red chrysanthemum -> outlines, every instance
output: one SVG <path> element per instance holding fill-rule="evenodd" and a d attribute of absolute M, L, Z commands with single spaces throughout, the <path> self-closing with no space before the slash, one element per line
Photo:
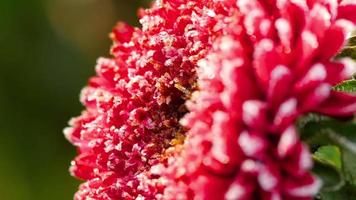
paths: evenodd
<path fill-rule="evenodd" d="M 196 84 L 196 75 L 197 61 L 204 57 L 215 38 L 224 32 L 224 25 L 229 19 L 233 6 L 230 1 L 181 1 L 173 0 L 169 1 L 157 1 L 152 8 L 140 11 L 142 29 L 135 28 L 120 22 L 113 31 L 111 37 L 115 41 L 111 51 L 113 58 L 100 58 L 96 68 L 97 76 L 90 79 L 89 86 L 84 89 L 81 96 L 81 101 L 87 107 L 81 116 L 70 121 L 71 127 L 64 130 L 67 137 L 78 149 L 78 155 L 73 162 L 70 170 L 73 175 L 87 181 L 80 188 L 75 199 L 134 199 L 140 196 L 150 198 L 160 190 L 156 187 L 150 188 L 143 186 L 141 180 L 149 177 L 146 172 L 152 165 L 164 162 L 165 158 L 164 153 L 167 148 L 180 141 L 186 132 L 179 126 L 179 119 L 187 112 L 184 104 Z"/>
<path fill-rule="evenodd" d="M 344 44 L 347 35 L 356 21 L 356 15 L 343 11 L 355 9 L 355 6 L 338 5 L 336 1 L 277 1 L 237 0 L 239 13 L 227 29 L 227 33 L 214 43 L 212 52 L 199 62 L 198 83 L 200 90 L 195 93 L 188 105 L 190 112 L 181 122 L 191 130 L 182 151 L 168 161 L 168 168 L 161 165 L 152 168 L 164 175 L 161 179 L 167 182 L 164 199 L 199 199 L 222 199 L 235 200 L 264 199 L 269 200 L 294 199 L 303 200 L 311 199 L 319 190 L 322 183 L 311 174 L 312 161 L 308 148 L 299 139 L 295 124 L 297 117 L 309 112 L 315 112 L 337 117 L 344 116 L 352 116 L 356 111 L 356 96 L 333 91 L 331 86 L 351 76 L 355 69 L 355 62 L 346 59 L 336 60 L 332 59 Z"/>
<path fill-rule="evenodd" d="M 294 123 L 300 115 L 310 112 L 317 112 L 333 116 L 349 116 L 356 111 L 356 97 L 331 90 L 331 86 L 350 76 L 355 66 L 351 60 L 332 60 L 344 43 L 347 34 L 356 22 L 355 5 L 343 5 L 334 0 L 268 0 L 264 1 L 252 0 L 159 0 L 149 9 L 140 11 L 142 30 L 122 23 L 118 24 L 111 35 L 114 42 L 111 51 L 113 58 L 100 58 L 96 70 L 98 75 L 90 79 L 89 84 L 82 92 L 81 101 L 87 107 L 81 116 L 71 120 L 70 127 L 65 130 L 66 137 L 78 148 L 78 155 L 73 162 L 70 170 L 73 175 L 85 181 L 75 196 L 75 200 L 156 199 L 301 199 L 309 199 L 319 190 L 320 182 L 309 172 L 312 165 L 308 148 L 300 141 Z M 184 128 L 178 122 L 187 113 L 185 102 L 194 90 L 198 90 L 187 104 L 189 112 L 182 121 Z"/>

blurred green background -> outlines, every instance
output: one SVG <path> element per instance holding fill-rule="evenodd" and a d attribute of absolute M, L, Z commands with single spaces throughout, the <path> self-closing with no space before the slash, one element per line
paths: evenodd
<path fill-rule="evenodd" d="M 79 114 L 82 108 L 78 100 L 79 91 L 86 83 L 89 76 L 93 75 L 96 59 L 100 56 L 108 56 L 109 49 L 111 42 L 107 35 L 118 20 L 125 21 L 138 26 L 136 15 L 138 7 L 147 6 L 147 1 L 139 0 L 0 0 L 0 166 L 0 200 L 61 200 L 72 199 L 79 183 L 69 175 L 68 168 L 70 161 L 75 155 L 75 148 L 64 139 L 62 131 L 70 118 Z"/>

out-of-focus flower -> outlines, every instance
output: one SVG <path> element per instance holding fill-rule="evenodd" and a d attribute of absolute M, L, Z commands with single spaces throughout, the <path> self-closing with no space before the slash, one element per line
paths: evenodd
<path fill-rule="evenodd" d="M 279 200 L 310 199 L 319 191 L 322 182 L 310 174 L 312 162 L 310 153 L 306 145 L 300 141 L 295 125 L 296 119 L 307 112 L 316 112 L 336 117 L 351 116 L 356 112 L 356 96 L 333 91 L 331 86 L 351 76 L 355 69 L 355 63 L 349 59 L 335 60 L 333 58 L 344 44 L 347 34 L 354 26 L 356 15 L 349 12 L 355 9 L 355 5 L 340 5 L 335 1 L 273 1 L 241 0 L 237 2 L 239 12 L 227 29 L 225 34 L 214 43 L 212 52 L 199 62 L 198 79 L 199 90 L 187 104 L 190 111 L 182 121 L 183 125 L 189 128 L 187 139 L 181 151 L 168 160 L 168 167 L 160 165 L 154 167 L 160 169 L 158 174 L 163 174 L 162 181 L 166 183 L 164 199 L 206 199 L 248 200 L 253 199 Z"/>
<path fill-rule="evenodd" d="M 85 181 L 75 196 L 75 200 L 144 199 L 302 199 L 310 199 L 319 190 L 320 182 L 309 172 L 312 165 L 309 150 L 299 139 L 294 123 L 298 117 L 307 112 L 317 112 L 333 116 L 348 116 L 356 111 L 356 97 L 331 90 L 331 86 L 348 77 L 354 70 L 354 63 L 349 60 L 331 60 L 344 43 L 347 34 L 356 22 L 355 5 L 342 5 L 333 0 L 295 1 L 222 0 L 191 1 L 185 0 L 160 0 L 149 9 L 140 11 L 142 29 L 134 28 L 122 23 L 118 24 L 111 35 L 114 42 L 111 51 L 113 58 L 102 58 L 98 60 L 97 75 L 89 80 L 89 86 L 83 90 L 81 101 L 87 107 L 83 114 L 70 122 L 71 127 L 65 130 L 66 137 L 78 148 L 78 155 L 73 162 L 70 170 L 73 175 Z M 183 126 L 189 129 L 188 134 L 178 121 L 187 113 L 185 102 L 197 88 L 187 105 L 190 112 L 181 121 Z"/>

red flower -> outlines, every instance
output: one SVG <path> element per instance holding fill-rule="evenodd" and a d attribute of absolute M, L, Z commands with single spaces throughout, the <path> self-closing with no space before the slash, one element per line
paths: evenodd
<path fill-rule="evenodd" d="M 65 130 L 66 137 L 78 148 L 78 155 L 73 162 L 70 170 L 73 175 L 85 181 L 75 196 L 75 200 L 148 199 L 309 199 L 319 190 L 320 182 L 309 173 L 312 164 L 308 149 L 299 139 L 294 123 L 298 117 L 307 112 L 317 112 L 334 116 L 348 116 L 356 111 L 356 97 L 332 91 L 330 86 L 348 77 L 354 70 L 354 64 L 349 60 L 331 60 L 345 41 L 346 34 L 356 21 L 355 5 L 341 5 L 333 0 L 298 1 L 286 0 L 246 1 L 218 0 L 163 0 L 156 2 L 151 9 L 140 11 L 142 29 L 134 28 L 122 23 L 118 24 L 111 36 L 114 41 L 111 51 L 113 58 L 100 58 L 96 67 L 97 75 L 89 80 L 89 85 L 82 91 L 81 100 L 86 108 L 83 114 L 70 122 L 71 127 Z M 197 76 L 199 89 L 187 104 L 190 113 L 181 121 L 189 130 L 184 146 L 179 144 L 187 133 L 178 122 L 186 113 L 185 102 L 196 88 Z M 212 51 L 207 55 L 212 46 Z"/>
<path fill-rule="evenodd" d="M 322 0 L 310 1 L 271 1 L 241 0 L 237 2 L 239 12 L 227 29 L 225 34 L 214 43 L 212 52 L 199 62 L 198 79 L 199 89 L 187 105 L 190 112 L 181 122 L 189 128 L 188 137 L 182 151 L 169 160 L 167 169 L 161 165 L 162 180 L 167 182 L 163 199 L 174 199 L 178 196 L 182 199 L 236 199 L 241 200 L 256 199 L 277 200 L 281 199 L 298 200 L 311 199 L 319 190 L 321 182 L 310 173 L 312 162 L 308 148 L 299 139 L 295 124 L 297 118 L 308 112 L 316 112 L 336 117 L 353 115 L 356 111 L 356 96 L 333 91 L 331 86 L 351 76 L 355 69 L 355 63 L 348 59 L 338 60 L 333 59 L 343 45 L 347 34 L 354 26 L 356 15 L 346 11 L 355 10 L 355 5 L 340 5 L 335 1 Z"/>
<path fill-rule="evenodd" d="M 172 0 L 168 1 L 157 1 L 150 10 L 140 10 L 142 29 L 134 28 L 120 22 L 113 31 L 111 36 L 114 41 L 111 51 L 113 58 L 99 58 L 96 69 L 97 75 L 89 80 L 89 86 L 84 89 L 81 96 L 81 101 L 87 107 L 81 116 L 71 120 L 70 127 L 65 130 L 66 137 L 78 148 L 79 154 L 72 163 L 70 170 L 73 175 L 87 182 L 80 187 L 80 191 L 76 194 L 75 199 L 135 199 L 142 196 L 150 199 L 161 190 L 157 187 L 143 186 L 147 181 L 141 182 L 151 177 L 147 173 L 151 166 L 165 161 L 164 151 L 185 135 L 185 131 L 179 124 L 179 119 L 187 112 L 184 104 L 196 84 L 196 75 L 197 61 L 205 56 L 215 37 L 222 34 L 226 18 L 230 13 L 231 2 L 199 1 L 182 1 Z"/>

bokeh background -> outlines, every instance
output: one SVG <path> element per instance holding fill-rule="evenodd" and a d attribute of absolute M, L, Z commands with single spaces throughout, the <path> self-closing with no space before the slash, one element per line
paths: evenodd
<path fill-rule="evenodd" d="M 136 14 L 139 7 L 147 7 L 149 1 L 139 0 L 0 0 L 0 200 L 63 200 L 72 199 L 79 183 L 69 175 L 68 170 L 69 163 L 75 154 L 75 149 L 64 138 L 62 131 L 71 117 L 79 114 L 82 108 L 78 100 L 79 91 L 86 83 L 88 77 L 94 74 L 94 68 L 96 60 L 99 56 L 109 56 L 110 41 L 107 35 L 119 19 L 138 26 Z"/>

